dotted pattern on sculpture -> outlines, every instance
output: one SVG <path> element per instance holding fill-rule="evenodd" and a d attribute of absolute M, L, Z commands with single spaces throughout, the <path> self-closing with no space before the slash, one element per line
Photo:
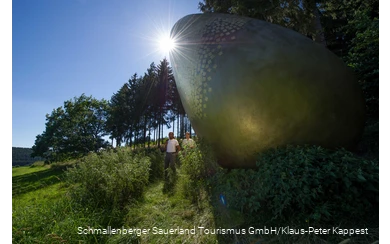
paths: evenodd
<path fill-rule="evenodd" d="M 190 102 L 189 104 L 194 112 L 194 116 L 198 118 L 203 118 L 207 116 L 204 110 L 207 106 L 208 98 L 209 93 L 213 92 L 212 88 L 210 85 L 214 73 L 217 69 L 218 65 L 215 61 L 215 57 L 224 55 L 224 46 L 233 42 L 236 40 L 236 34 L 248 20 L 245 19 L 232 17 L 227 19 L 216 18 L 206 25 L 199 34 L 202 36 L 201 40 L 195 51 L 196 59 L 198 62 L 192 70 L 190 74 L 190 84 L 193 89 L 190 95 Z"/>

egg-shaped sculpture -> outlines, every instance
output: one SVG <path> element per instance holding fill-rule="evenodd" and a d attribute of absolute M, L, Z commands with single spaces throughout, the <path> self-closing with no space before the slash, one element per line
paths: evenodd
<path fill-rule="evenodd" d="M 256 166 L 256 155 L 270 148 L 289 144 L 312 144 L 330 148 L 340 147 L 353 148 L 358 142 L 361 136 L 365 120 L 365 106 L 361 89 L 351 70 L 334 54 L 325 47 L 294 31 L 265 21 L 234 15 L 212 13 L 188 15 L 179 20 L 172 29 L 170 37 L 174 39 L 176 48 L 170 52 L 170 59 L 180 97 L 186 112 L 197 135 L 206 139 L 211 145 L 221 166 L 228 168 L 247 168 Z"/>

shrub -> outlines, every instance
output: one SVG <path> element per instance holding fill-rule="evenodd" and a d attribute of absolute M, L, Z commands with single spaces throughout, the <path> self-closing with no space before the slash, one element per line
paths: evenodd
<path fill-rule="evenodd" d="M 225 194 L 228 207 L 237 209 L 246 214 L 254 221 L 265 223 L 270 219 L 278 223 L 295 223 L 309 221 L 324 224 L 334 224 L 342 219 L 356 225 L 360 220 L 360 224 L 378 224 L 379 190 L 379 167 L 377 161 L 372 161 L 361 158 L 343 149 L 335 150 L 334 151 L 315 146 L 288 146 L 267 151 L 259 156 L 256 169 L 235 169 L 228 173 L 224 171 L 218 173 L 213 179 L 217 193 Z M 368 223 L 368 218 L 375 222 Z"/>
<path fill-rule="evenodd" d="M 315 146 L 295 147 L 291 146 L 289 147 L 272 150 L 260 157 L 257 163 L 258 167 L 258 175 L 262 181 L 262 196 L 259 197 L 273 204 L 273 213 L 275 217 L 279 216 L 286 215 L 288 210 L 287 206 L 297 208 L 309 218 L 315 220 L 326 219 L 363 217 L 366 212 L 372 214 L 372 210 L 378 209 L 379 199 L 379 167 L 378 162 L 360 158 L 343 149 L 333 151 Z"/>
<path fill-rule="evenodd" d="M 180 179 L 180 190 L 182 194 L 186 197 L 190 198 L 192 202 L 195 202 L 198 197 L 198 192 L 199 188 L 202 183 L 202 177 L 204 173 L 204 163 L 202 159 L 202 154 L 196 147 L 195 149 L 186 151 L 186 156 L 182 152 L 179 156 L 181 164 L 180 171 L 181 172 Z"/>
<path fill-rule="evenodd" d="M 365 126 L 361 141 L 360 142 L 358 146 L 358 153 L 364 157 L 368 159 L 372 159 L 379 160 L 379 120 L 375 119 L 368 119 Z"/>
<path fill-rule="evenodd" d="M 109 208 L 122 208 L 129 202 L 138 198 L 142 195 L 144 188 L 148 183 L 149 177 L 149 171 L 151 163 L 150 158 L 140 155 L 136 155 L 127 149 L 123 149 L 116 152 L 103 152 L 99 155 L 94 153 L 89 155 L 77 163 L 76 167 L 72 168 L 67 171 L 67 182 L 74 184 L 71 188 L 71 194 L 73 198 L 82 202 L 91 204 L 98 207 Z"/>
<path fill-rule="evenodd" d="M 164 154 L 159 151 L 161 150 L 154 148 L 150 149 L 146 149 L 145 152 L 150 159 L 151 161 L 150 172 L 149 181 L 152 182 L 156 181 L 163 178 L 164 174 Z"/>
<path fill-rule="evenodd" d="M 208 182 L 206 179 L 215 173 L 220 166 L 217 166 L 215 158 L 212 152 L 210 147 L 205 140 L 199 140 L 196 147 L 192 149 L 188 149 L 183 153 L 179 154 L 181 165 L 180 170 L 181 168 L 180 183 L 181 191 L 185 196 L 190 198 L 194 203 L 202 198 L 200 195 L 202 190 L 207 186 Z"/>

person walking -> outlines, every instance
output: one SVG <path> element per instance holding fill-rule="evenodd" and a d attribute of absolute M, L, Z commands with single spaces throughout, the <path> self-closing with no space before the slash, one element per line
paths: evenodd
<path fill-rule="evenodd" d="M 173 132 L 169 132 L 168 137 L 169 135 L 169 139 L 165 142 L 164 147 L 165 152 L 166 152 L 164 164 L 165 180 L 167 177 L 167 170 L 169 166 L 173 171 L 174 172 L 176 172 L 176 167 L 175 165 L 177 153 L 181 150 L 180 146 L 178 142 L 174 137 L 174 136 Z"/>

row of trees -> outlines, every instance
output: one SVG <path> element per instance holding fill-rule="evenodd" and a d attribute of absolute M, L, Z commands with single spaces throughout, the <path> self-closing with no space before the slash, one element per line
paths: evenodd
<path fill-rule="evenodd" d="M 35 144 L 32 148 L 32 157 L 40 156 L 52 161 L 58 161 L 82 156 L 91 151 L 97 151 L 102 148 L 108 147 L 110 143 L 103 138 L 107 136 L 111 139 L 111 144 L 116 140 L 116 146 L 126 145 L 131 146 L 139 145 L 150 146 L 151 141 L 156 142 L 159 147 L 163 137 L 163 127 L 167 126 L 169 129 L 173 123 L 173 128 L 178 136 L 183 137 L 186 130 L 191 130 L 191 126 L 188 121 L 177 90 L 172 70 L 167 60 L 163 59 L 157 66 L 153 62 L 143 76 L 133 75 L 108 101 L 104 99 L 100 100 L 84 94 L 71 100 L 65 101 L 63 106 L 53 110 L 51 114 L 46 114 L 46 130 L 41 134 L 36 136 Z"/>
<path fill-rule="evenodd" d="M 157 67 L 153 62 L 143 76 L 139 77 L 135 73 L 128 82 L 121 87 L 118 92 L 113 95 L 110 102 L 110 115 L 107 120 L 107 130 L 110 134 L 111 139 L 115 139 L 118 145 L 124 143 L 130 146 L 134 144 L 146 143 L 150 144 L 152 136 L 159 147 L 163 136 L 163 126 L 170 128 L 173 123 L 173 131 L 175 131 L 175 119 L 177 123 L 176 129 L 178 137 L 184 137 L 185 130 L 191 130 L 178 92 L 172 70 L 167 60 L 163 59 Z"/>

